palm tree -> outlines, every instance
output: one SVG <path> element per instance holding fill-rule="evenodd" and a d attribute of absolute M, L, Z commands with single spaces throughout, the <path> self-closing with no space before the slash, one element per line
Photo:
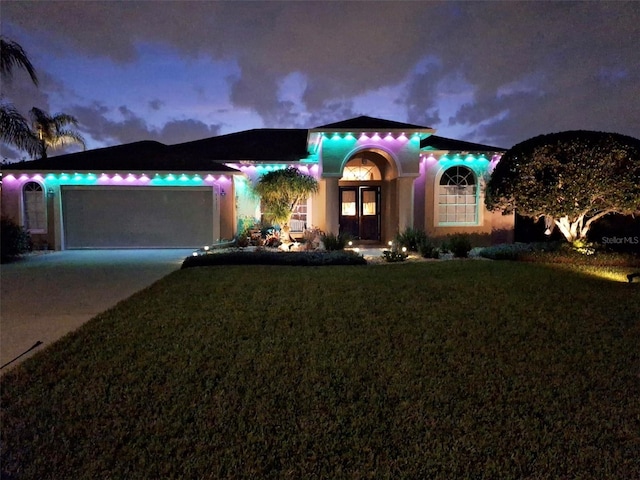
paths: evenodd
<path fill-rule="evenodd" d="M 69 144 L 80 144 L 85 150 L 86 146 L 85 141 L 81 134 L 76 130 L 72 128 L 64 128 L 68 126 L 77 127 L 79 123 L 74 116 L 62 113 L 58 113 L 52 116 L 43 110 L 34 107 L 30 110 L 30 114 L 32 121 L 32 133 L 36 138 L 38 142 L 38 154 L 42 160 L 47 158 L 47 149 L 60 147 Z"/>
<path fill-rule="evenodd" d="M 11 103 L 4 102 L 4 99 L 0 97 L 0 137 L 3 141 L 29 153 L 31 155 L 35 155 L 39 150 L 39 143 L 32 133 L 27 120 L 19 113 Z M 21 46 L 15 42 L 9 40 L 4 37 L 0 37 L 0 78 L 4 81 L 10 81 L 12 77 L 14 67 L 20 67 L 27 71 L 34 85 L 38 86 L 38 79 L 34 68 Z"/>
<path fill-rule="evenodd" d="M 318 182 L 314 177 L 301 173 L 293 166 L 288 168 L 269 172 L 260 177 L 254 189 L 260 195 L 263 205 L 267 211 L 265 215 L 272 221 L 281 225 L 281 241 L 286 242 L 290 241 L 289 233 L 289 223 L 293 212 L 299 203 L 318 190 Z"/>

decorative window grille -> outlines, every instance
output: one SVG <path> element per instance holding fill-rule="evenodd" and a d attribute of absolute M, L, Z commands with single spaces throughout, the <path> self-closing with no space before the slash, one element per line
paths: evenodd
<path fill-rule="evenodd" d="M 373 180 L 376 178 L 377 167 L 374 165 L 362 165 L 358 166 L 347 166 L 344 168 L 342 180 L 360 181 L 364 181 Z"/>
<path fill-rule="evenodd" d="M 32 233 L 42 233 L 46 232 L 46 205 L 43 187 L 38 182 L 27 182 L 23 187 L 23 201 L 24 223 L 25 229 Z"/>
<path fill-rule="evenodd" d="M 461 166 L 456 166 L 448 169 L 442 174 L 439 184 L 438 191 L 438 217 L 440 225 L 449 225 L 460 224 L 473 225 L 477 224 L 478 218 L 478 194 L 477 177 L 469 168 Z"/>

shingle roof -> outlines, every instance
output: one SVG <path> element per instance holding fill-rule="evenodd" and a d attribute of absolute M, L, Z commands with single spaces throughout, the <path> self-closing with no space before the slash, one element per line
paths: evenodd
<path fill-rule="evenodd" d="M 255 129 L 174 145 L 168 148 L 176 155 L 197 158 L 201 160 L 221 161 L 264 161 L 271 162 L 275 161 L 288 162 L 297 161 L 307 157 L 307 129 Z"/>
<path fill-rule="evenodd" d="M 420 145 L 421 149 L 455 151 L 476 152 L 474 151 L 489 152 L 502 152 L 508 149 L 469 142 L 446 138 L 434 135 L 430 136 L 421 140 Z"/>
<path fill-rule="evenodd" d="M 355 131 L 366 130 L 431 130 L 430 127 L 421 126 L 382 119 L 365 116 L 361 116 L 350 119 L 317 127 L 311 130 L 345 130 L 350 129 Z"/>
<path fill-rule="evenodd" d="M 144 141 L 51 157 L 45 160 L 26 161 L 3 166 L 4 170 L 81 171 L 106 171 L 110 170 L 133 171 L 235 171 L 235 169 L 225 166 L 224 162 L 296 162 L 307 157 L 307 141 L 310 130 L 304 129 L 253 129 L 169 146 L 155 141 Z M 370 117 L 363 116 L 310 129 L 317 132 L 324 130 L 351 130 L 355 131 L 370 130 L 419 130 L 423 131 L 431 129 L 425 127 Z M 478 144 L 431 135 L 421 140 L 421 148 L 426 149 L 456 151 L 485 151 L 496 152 L 507 150 L 502 148 Z"/>
<path fill-rule="evenodd" d="M 235 169 L 225 166 L 225 162 L 249 161 L 266 162 L 295 162 L 307 157 L 307 129 L 256 129 L 193 141 L 169 146 L 155 141 L 144 141 L 68 154 L 53 157 L 43 160 L 35 160 L 15 163 L 3 169 L 74 171 L 96 171 L 115 170 L 148 171 L 156 170 L 167 171 L 173 170 L 196 171 L 235 171 Z"/>
<path fill-rule="evenodd" d="M 91 171 L 108 170 L 139 170 L 154 169 L 163 170 L 162 166 L 167 162 L 166 145 L 155 141 L 140 141 L 132 143 L 96 149 L 35 160 L 15 163 L 4 167 L 10 169 L 35 170 L 73 170 L 80 171 L 87 170 Z"/>

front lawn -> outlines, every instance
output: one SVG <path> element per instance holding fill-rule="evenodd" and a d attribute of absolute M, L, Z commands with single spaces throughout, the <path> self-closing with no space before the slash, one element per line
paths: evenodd
<path fill-rule="evenodd" d="M 149 478 L 363 479 L 368 478 L 640 478 L 640 285 L 611 281 L 549 265 L 467 260 L 461 261 L 318 267 L 233 266 L 191 268 L 174 273 L 89 322 L 84 327 L 2 376 L 2 477 L 38 479 Z"/>

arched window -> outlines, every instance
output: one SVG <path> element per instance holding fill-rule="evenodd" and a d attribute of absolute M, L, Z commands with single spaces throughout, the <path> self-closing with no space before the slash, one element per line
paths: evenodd
<path fill-rule="evenodd" d="M 378 167 L 371 161 L 364 157 L 358 157 L 350 159 L 345 166 L 341 180 L 346 181 L 364 181 L 381 180 L 381 173 Z"/>
<path fill-rule="evenodd" d="M 439 224 L 443 225 L 452 224 L 477 224 L 478 204 L 478 191 L 476 175 L 469 168 L 461 166 L 456 166 L 448 169 L 443 173 L 440 179 L 438 193 L 438 211 Z"/>
<path fill-rule="evenodd" d="M 38 182 L 27 182 L 23 187 L 23 201 L 24 223 L 24 228 L 32 233 L 42 233 L 46 232 L 46 205 L 43 187 Z"/>

